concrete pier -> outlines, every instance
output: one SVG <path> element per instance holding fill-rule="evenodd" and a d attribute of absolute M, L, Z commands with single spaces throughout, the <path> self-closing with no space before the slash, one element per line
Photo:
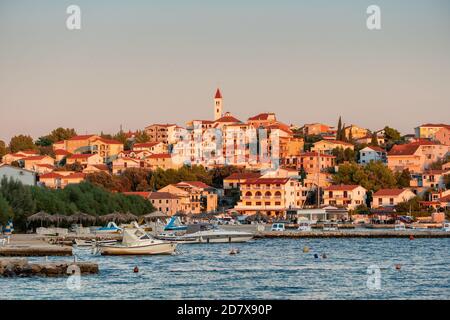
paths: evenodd
<path fill-rule="evenodd" d="M 0 247 L 0 257 L 17 257 L 24 256 L 22 257 L 33 256 L 72 256 L 72 246 L 65 246 L 49 244 L 46 238 L 41 236 L 36 235 L 24 234 L 14 234 L 11 238 L 10 243 Z"/>
<path fill-rule="evenodd" d="M 403 231 L 383 230 L 353 231 L 355 230 L 338 230 L 336 231 L 286 231 L 282 232 L 268 231 L 258 232 L 255 234 L 255 238 L 410 238 L 411 236 L 414 238 L 450 238 L 450 232 L 438 231 L 425 231 L 407 230 Z"/>
<path fill-rule="evenodd" d="M 74 273 L 74 270 L 78 270 L 80 275 L 97 274 L 99 271 L 98 264 L 89 262 L 43 262 L 29 263 L 26 258 L 0 258 L 0 277 L 29 276 L 47 276 L 51 277 L 58 276 L 68 276 Z"/>

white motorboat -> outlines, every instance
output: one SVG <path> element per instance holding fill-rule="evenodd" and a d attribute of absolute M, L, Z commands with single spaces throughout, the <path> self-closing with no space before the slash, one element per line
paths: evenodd
<path fill-rule="evenodd" d="M 450 232 L 450 222 L 445 222 L 443 225 L 443 231 L 448 232 Z"/>
<path fill-rule="evenodd" d="M 156 239 L 147 234 L 141 229 L 124 229 L 122 242 L 114 244 L 102 244 L 98 245 L 99 251 L 102 255 L 145 255 L 168 254 L 174 254 L 177 244 L 175 243 Z"/>
<path fill-rule="evenodd" d="M 155 238 L 166 241 L 173 242 L 181 244 L 182 243 L 186 244 L 195 243 L 199 243 L 200 241 L 198 237 L 185 236 L 176 234 L 177 233 L 169 232 L 165 232 L 157 235 Z"/>
<path fill-rule="evenodd" d="M 406 229 L 405 224 L 402 222 L 398 222 L 400 223 L 396 223 L 394 227 L 394 230 L 397 231 L 405 231 Z"/>
<path fill-rule="evenodd" d="M 227 243 L 246 242 L 252 239 L 254 235 L 252 233 L 236 231 L 226 230 L 221 229 L 216 226 L 210 224 L 202 223 L 200 224 L 193 224 L 188 226 L 187 230 L 185 235 L 178 237 L 181 239 L 196 239 L 196 243 Z"/>
<path fill-rule="evenodd" d="M 311 224 L 314 222 L 306 221 L 301 221 L 300 223 L 299 221 L 299 226 L 297 230 L 300 231 L 312 231 Z"/>

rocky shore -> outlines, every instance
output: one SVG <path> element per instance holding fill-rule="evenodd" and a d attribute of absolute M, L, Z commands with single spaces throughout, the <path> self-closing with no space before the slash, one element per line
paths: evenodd
<path fill-rule="evenodd" d="M 49 277 L 62 276 L 68 276 L 72 274 L 77 273 L 81 275 L 96 274 L 99 272 L 98 264 L 90 262 L 49 262 L 31 263 L 25 258 L 0 258 L 0 277 L 13 277 L 17 276 L 21 277 L 36 276 L 45 276 Z"/>

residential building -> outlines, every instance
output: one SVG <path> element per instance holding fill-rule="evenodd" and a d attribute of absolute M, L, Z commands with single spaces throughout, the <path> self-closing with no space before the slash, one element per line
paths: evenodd
<path fill-rule="evenodd" d="M 157 210 L 167 214 L 167 215 L 171 216 L 179 212 L 188 212 L 187 207 L 183 207 L 182 201 L 182 197 L 176 194 L 168 192 L 163 192 L 157 191 L 159 192 L 150 192 L 147 198 Z"/>
<path fill-rule="evenodd" d="M 158 168 L 165 170 L 170 169 L 178 169 L 182 167 L 183 165 L 179 157 L 171 155 L 172 154 L 166 153 L 164 154 L 152 154 L 145 158 L 145 166 L 153 170 L 157 169 Z"/>
<path fill-rule="evenodd" d="M 326 135 L 334 132 L 334 127 L 332 127 L 328 125 L 320 123 L 313 123 L 309 124 L 305 124 L 301 129 L 302 133 L 306 136 L 311 135 Z"/>
<path fill-rule="evenodd" d="M 437 131 L 434 136 L 434 140 L 444 145 L 450 146 L 450 125 L 446 127 L 444 127 L 442 128 Z"/>
<path fill-rule="evenodd" d="M 49 188 L 56 189 L 62 189 L 71 184 L 77 184 L 85 180 L 85 174 L 78 172 L 74 172 L 67 174 L 64 172 L 49 172 L 51 173 L 44 174 L 39 176 L 39 182 L 43 185 Z"/>
<path fill-rule="evenodd" d="M 336 165 L 336 157 L 332 155 L 325 153 L 320 154 L 320 156 L 318 152 L 304 152 L 299 155 L 295 156 L 287 157 L 281 159 L 281 164 L 286 167 L 295 168 L 299 171 L 303 171 L 308 174 L 326 171 L 327 169 L 332 168 Z"/>
<path fill-rule="evenodd" d="M 153 124 L 148 126 L 144 129 L 147 134 L 150 137 L 149 142 L 161 142 L 165 144 L 169 144 L 169 140 L 173 140 L 177 126 L 176 124 Z"/>
<path fill-rule="evenodd" d="M 83 169 L 83 173 L 88 174 L 102 172 L 110 174 L 109 173 L 109 168 L 107 165 L 103 164 L 96 164 L 92 165 L 87 165 L 86 168 Z"/>
<path fill-rule="evenodd" d="M 23 161 L 25 169 L 33 171 L 37 171 L 37 165 L 42 165 L 44 164 L 53 166 L 55 163 L 55 159 L 49 156 L 43 155 L 45 156 L 35 156 L 27 157 L 20 160 Z"/>
<path fill-rule="evenodd" d="M 36 184 L 36 172 L 13 166 L 5 164 L 0 164 L 0 180 L 4 178 L 9 179 L 7 180 L 12 179 L 20 182 L 24 185 L 28 185 L 33 186 Z"/>
<path fill-rule="evenodd" d="M 57 149 L 55 150 L 54 151 L 55 157 L 55 161 L 58 163 L 62 161 L 65 157 L 66 158 L 71 155 L 71 153 L 63 149 Z"/>
<path fill-rule="evenodd" d="M 450 174 L 450 170 L 426 170 L 426 171 L 419 173 L 412 174 L 412 178 L 410 182 L 410 187 L 429 188 L 437 189 L 438 190 L 442 190 L 446 188 L 444 177 Z"/>
<path fill-rule="evenodd" d="M 359 139 L 364 137 L 368 135 L 369 131 L 368 129 L 357 126 L 352 124 L 353 125 L 348 126 L 344 128 L 345 137 L 348 139 L 352 138 L 353 139 Z"/>
<path fill-rule="evenodd" d="M 275 124 L 277 121 L 275 114 L 276 113 L 269 112 L 271 113 L 261 113 L 249 118 L 248 117 L 247 124 L 248 124 L 256 128 L 262 126 L 264 127 L 273 124 Z"/>
<path fill-rule="evenodd" d="M 245 214 L 254 214 L 260 212 L 276 217 L 284 217 L 288 209 L 296 207 L 301 207 L 305 199 L 302 193 L 303 190 L 300 182 L 291 178 L 259 178 L 255 179 L 249 179 L 241 184 L 241 196 L 240 200 L 234 209 L 239 212 Z"/>
<path fill-rule="evenodd" d="M 350 210 L 355 210 L 358 206 L 366 204 L 366 194 L 367 190 L 361 186 L 357 185 L 333 185 L 323 189 L 323 204 L 327 206 L 330 205 L 335 206 L 344 207 Z"/>
<path fill-rule="evenodd" d="M 84 167 L 91 165 L 103 164 L 103 158 L 98 154 L 74 154 L 66 158 L 66 164 L 70 165 L 76 163 L 78 163 Z"/>
<path fill-rule="evenodd" d="M 387 162 L 387 153 L 383 148 L 376 146 L 367 146 L 359 151 L 359 164 L 365 165 L 367 163 L 379 161 L 385 163 Z"/>
<path fill-rule="evenodd" d="M 338 140 L 321 140 L 319 141 L 314 143 L 312 149 L 311 147 L 311 151 L 315 152 L 326 153 L 331 154 L 332 151 L 337 148 L 347 149 L 348 148 L 352 150 L 354 150 L 354 145 L 350 143 Z"/>
<path fill-rule="evenodd" d="M 144 166 L 144 161 L 138 160 L 140 159 L 128 158 L 118 158 L 112 161 L 112 173 L 115 174 L 120 174 L 127 169 L 132 168 L 136 168 L 136 169 L 145 167 Z"/>
<path fill-rule="evenodd" d="M 21 160 L 25 158 L 35 156 L 39 156 L 39 152 L 34 150 L 26 150 L 22 151 L 19 151 L 15 153 L 11 153 L 5 154 L 2 158 L 2 162 L 9 165 L 13 163 L 14 162 Z"/>
<path fill-rule="evenodd" d="M 280 159 L 288 157 L 300 155 L 303 151 L 304 147 L 304 140 L 301 138 L 295 138 L 291 136 L 287 137 L 280 137 L 279 144 L 279 157 Z"/>
<path fill-rule="evenodd" d="M 372 208 L 387 207 L 392 207 L 400 203 L 408 201 L 416 196 L 410 189 L 381 189 L 373 194 L 373 200 L 371 206 Z"/>
<path fill-rule="evenodd" d="M 450 146 L 443 145 L 427 140 L 422 139 L 412 143 L 400 145 L 394 145 L 392 149 L 388 152 L 387 159 L 388 166 L 391 170 L 400 171 L 407 169 L 412 173 L 419 173 L 427 169 L 433 163 L 444 158 L 450 150 Z"/>
<path fill-rule="evenodd" d="M 419 126 L 415 128 L 415 134 L 416 138 L 423 139 L 437 140 L 436 139 L 436 133 L 442 129 L 445 128 L 450 129 L 450 125 L 448 124 L 442 124 L 444 123 L 436 124 L 428 123 Z"/>
<path fill-rule="evenodd" d="M 118 153 L 123 150 L 123 144 L 119 141 L 108 139 L 103 138 L 97 135 L 89 134 L 91 135 L 81 135 L 75 136 L 67 140 L 64 140 L 64 146 L 60 143 L 52 145 L 55 150 L 60 149 L 64 150 L 72 154 L 78 153 L 79 154 L 84 153 L 88 153 L 99 154 L 101 158 L 105 161 L 111 157 L 117 156 Z"/>
<path fill-rule="evenodd" d="M 257 172 L 247 172 L 245 173 L 234 173 L 227 177 L 223 179 L 223 185 L 225 196 L 230 196 L 232 195 L 232 191 L 235 190 L 239 191 L 240 189 L 240 185 L 245 182 L 249 179 L 253 179 L 260 178 L 261 174 Z"/>
<path fill-rule="evenodd" d="M 132 149 L 134 153 L 135 152 L 142 151 L 146 151 L 150 153 L 151 154 L 156 154 L 167 153 L 168 150 L 167 145 L 161 142 L 148 142 L 146 143 L 138 143 L 134 144 Z"/>
<path fill-rule="evenodd" d="M 217 210 L 218 206 L 218 191 L 214 188 L 205 184 L 205 183 L 197 181 L 183 181 L 176 184 L 171 184 L 157 191 L 160 192 L 168 192 L 176 195 L 180 197 L 180 204 L 182 207 L 182 212 L 191 213 L 212 212 Z"/>

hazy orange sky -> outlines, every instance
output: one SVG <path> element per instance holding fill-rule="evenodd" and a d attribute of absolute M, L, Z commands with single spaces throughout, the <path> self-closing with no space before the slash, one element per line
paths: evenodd
<path fill-rule="evenodd" d="M 121 124 L 125 130 L 141 129 L 154 122 L 185 124 L 189 119 L 209 119 L 213 117 L 213 97 L 216 87 L 220 87 L 224 96 L 225 109 L 243 121 L 258 112 L 275 111 L 280 121 L 301 125 L 312 122 L 323 122 L 335 126 L 340 114 L 347 125 L 351 123 L 374 129 L 389 125 L 409 134 L 417 124 L 427 122 L 450 122 L 450 4 L 449 0 L 367 1 L 362 0 L 326 1 L 205 1 L 118 1 L 78 0 L 64 1 L 0 0 L 0 139 L 8 141 L 12 135 L 23 133 L 38 137 L 59 126 L 75 128 L 80 133 L 117 132 Z M 80 5 L 82 12 L 82 29 L 77 31 L 66 30 L 66 7 L 71 4 Z M 382 31 L 369 31 L 366 27 L 366 9 L 371 3 L 381 6 Z"/>

